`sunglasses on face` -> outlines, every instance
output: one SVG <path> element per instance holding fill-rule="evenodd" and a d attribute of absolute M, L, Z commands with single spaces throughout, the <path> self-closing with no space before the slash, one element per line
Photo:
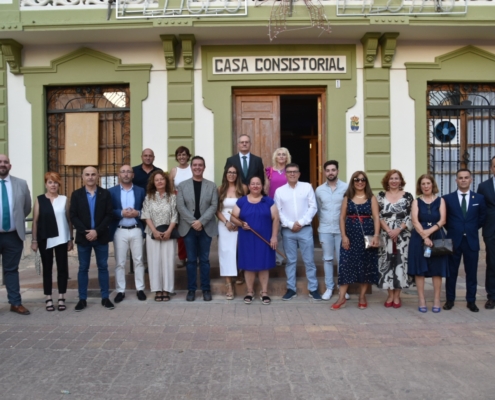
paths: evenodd
<path fill-rule="evenodd" d="M 368 180 L 365 178 L 354 178 L 353 181 L 356 182 L 365 182 Z"/>

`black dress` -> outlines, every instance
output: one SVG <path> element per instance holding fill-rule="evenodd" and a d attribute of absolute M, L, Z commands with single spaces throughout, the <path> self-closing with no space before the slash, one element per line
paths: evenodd
<path fill-rule="evenodd" d="M 428 258 L 424 257 L 424 245 L 422 237 L 413 229 L 409 245 L 408 270 L 408 274 L 429 277 L 437 276 L 444 277 L 449 277 L 448 256 L 432 257 Z M 421 198 L 417 198 L 418 210 L 418 219 L 424 229 L 428 229 L 440 221 L 440 212 L 441 198 L 437 197 L 432 203 L 428 204 L 424 202 Z M 436 231 L 430 238 L 433 240 L 442 238 L 440 231 Z"/>

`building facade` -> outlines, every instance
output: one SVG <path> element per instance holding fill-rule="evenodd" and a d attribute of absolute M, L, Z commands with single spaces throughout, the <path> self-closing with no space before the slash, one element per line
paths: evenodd
<path fill-rule="evenodd" d="M 424 172 L 434 173 L 444 194 L 454 189 L 453 174 L 460 166 L 475 171 L 475 186 L 488 176 L 488 161 L 495 153 L 495 4 L 491 1 L 385 1 L 372 3 L 362 0 L 240 2 L 126 0 L 116 2 L 51 0 L 0 0 L 0 152 L 10 155 L 14 175 L 27 179 L 34 196 L 43 192 L 43 173 L 52 169 L 62 173 L 65 192 L 80 186 L 80 173 L 83 165 L 98 164 L 104 186 L 113 186 L 120 164 L 138 165 L 142 148 L 153 148 L 157 166 L 169 171 L 175 165 L 174 152 L 182 144 L 206 159 L 205 177 L 220 182 L 226 158 L 236 151 L 235 137 L 246 132 L 253 138 L 252 153 L 261 155 L 269 166 L 272 151 L 279 146 L 287 147 L 303 172 L 302 178 L 316 186 L 322 182 L 321 166 L 327 159 L 339 159 L 342 180 L 361 168 L 367 172 L 376 190 L 385 172 L 391 168 L 402 170 L 408 184 L 406 190 L 413 192 L 415 179 Z"/>

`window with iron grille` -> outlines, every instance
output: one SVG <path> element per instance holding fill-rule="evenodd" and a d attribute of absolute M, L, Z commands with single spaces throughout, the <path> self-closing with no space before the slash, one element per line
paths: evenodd
<path fill-rule="evenodd" d="M 46 87 L 47 121 L 47 136 L 48 170 L 58 172 L 62 179 L 62 184 L 59 192 L 68 196 L 75 190 L 83 186 L 81 177 L 84 166 L 71 166 L 69 160 L 65 160 L 65 118 L 68 113 L 98 113 L 98 163 L 97 167 L 100 175 L 99 186 L 110 187 L 117 184 L 118 169 L 124 164 L 130 164 L 130 94 L 128 85 L 110 86 L 86 86 Z"/>
<path fill-rule="evenodd" d="M 495 83 L 428 83 L 427 95 L 428 169 L 435 177 L 437 184 L 442 195 L 456 190 L 455 176 L 458 169 L 467 168 L 473 172 L 473 182 L 472 189 L 476 190 L 478 184 L 489 176 L 489 161 L 495 154 Z"/>

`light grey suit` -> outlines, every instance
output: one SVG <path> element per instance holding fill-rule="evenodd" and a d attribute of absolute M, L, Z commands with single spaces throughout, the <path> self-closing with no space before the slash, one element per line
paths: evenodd
<path fill-rule="evenodd" d="M 9 175 L 11 183 L 12 191 L 12 205 L 14 226 L 16 231 L 0 233 L 0 253 L 2 256 L 2 264 L 9 303 L 13 306 L 18 306 L 22 304 L 20 293 L 18 266 L 22 255 L 23 247 L 23 242 L 25 238 L 25 217 L 31 212 L 31 196 L 26 181 Z"/>
<path fill-rule="evenodd" d="M 10 175 L 12 187 L 13 212 L 13 216 L 16 230 L 18 235 L 21 240 L 25 241 L 25 219 L 31 211 L 32 204 L 31 199 L 31 195 L 26 181 L 12 176 Z"/>
<path fill-rule="evenodd" d="M 216 184 L 203 178 L 202 183 L 200 201 L 200 212 L 201 216 L 198 220 L 201 222 L 206 233 L 209 237 L 218 236 L 218 227 L 215 218 L 218 202 L 218 194 Z M 194 215 L 196 205 L 195 200 L 193 178 L 184 181 L 178 186 L 177 203 L 177 208 L 180 215 L 179 232 L 181 236 L 185 236 L 191 228 L 191 225 L 196 219 Z"/>

